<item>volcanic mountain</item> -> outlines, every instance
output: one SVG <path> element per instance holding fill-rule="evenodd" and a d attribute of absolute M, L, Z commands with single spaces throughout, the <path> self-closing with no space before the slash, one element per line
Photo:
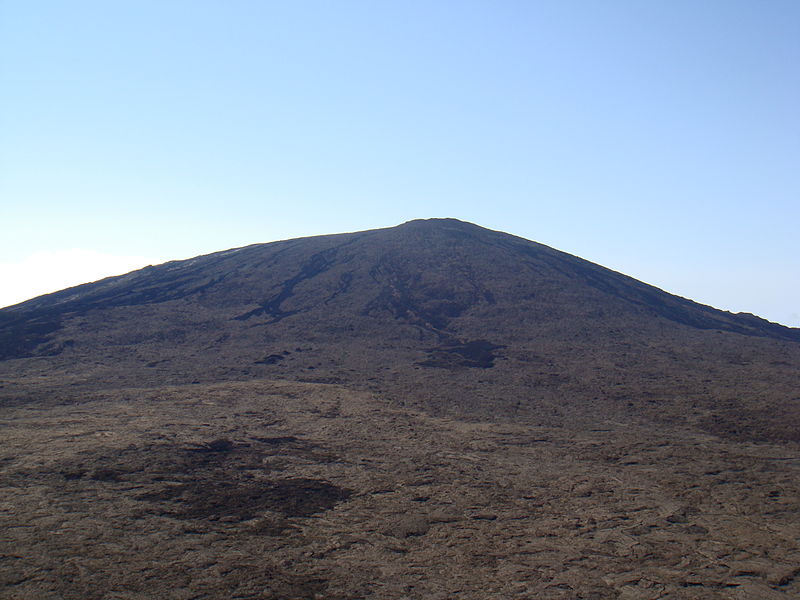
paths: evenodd
<path fill-rule="evenodd" d="M 732 314 L 686 300 L 587 261 L 534 242 L 453 219 L 415 220 L 393 228 L 259 244 L 151 267 L 40 297 L 0 311 L 0 378 L 48 375 L 79 385 L 156 385 L 258 379 L 279 379 L 344 385 L 375 392 L 394 405 L 418 407 L 438 414 L 472 418 L 520 419 L 535 423 L 592 422 L 601 418 L 677 421 L 709 431 L 758 439 L 800 439 L 799 371 L 800 365 L 800 330 L 784 327 L 748 314 Z"/>
<path fill-rule="evenodd" d="M 434 219 L 378 230 L 260 244 L 152 267 L 40 297 L 0 311 L 0 598 L 50 600 L 152 599 L 508 600 L 774 600 L 800 598 L 800 332 L 745 314 L 730 314 L 683 299 L 582 259 L 533 242 L 452 219 Z"/>

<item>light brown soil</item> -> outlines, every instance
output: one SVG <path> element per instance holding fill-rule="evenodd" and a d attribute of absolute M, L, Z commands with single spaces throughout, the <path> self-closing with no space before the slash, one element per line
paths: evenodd
<path fill-rule="evenodd" d="M 467 422 L 390 407 L 382 398 L 332 385 L 262 381 L 67 392 L 44 379 L 27 383 L 27 397 L 5 391 L 0 452 L 0 598 L 12 600 L 265 599 L 487 599 L 786 599 L 800 597 L 800 452 L 796 446 L 722 439 L 680 428 L 633 426 L 599 418 L 594 427 Z"/>

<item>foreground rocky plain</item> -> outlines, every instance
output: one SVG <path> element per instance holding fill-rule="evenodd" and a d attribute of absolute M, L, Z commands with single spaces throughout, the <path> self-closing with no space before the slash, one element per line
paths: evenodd
<path fill-rule="evenodd" d="M 591 429 L 457 420 L 389 406 L 377 397 L 330 384 L 266 381 L 82 391 L 80 382 L 54 389 L 44 380 L 26 382 L 24 395 L 6 382 L 0 465 L 1 597 L 11 599 L 139 600 L 148 599 L 384 598 L 655 599 L 659 598 L 780 599 L 800 597 L 800 451 L 793 445 L 729 440 L 689 430 L 639 427 L 602 419 Z"/>
<path fill-rule="evenodd" d="M 576 600 L 737 599 L 773 600 L 800 596 L 800 330 L 703 306 L 546 246 L 451 219 L 435 219 L 379 230 L 260 244 L 148 268 L 0 309 L 0 598 L 9 600 L 448 599 Z"/>

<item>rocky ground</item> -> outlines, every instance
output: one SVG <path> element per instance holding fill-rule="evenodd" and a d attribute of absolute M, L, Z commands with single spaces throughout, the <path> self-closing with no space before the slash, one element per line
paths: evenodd
<path fill-rule="evenodd" d="M 61 382 L 57 389 L 45 378 L 21 388 L 3 387 L 0 457 L 0 598 L 17 600 L 260 599 L 615 599 L 784 599 L 800 597 L 800 453 L 797 445 L 738 441 L 680 429 L 599 420 L 592 427 L 470 422 L 393 408 L 378 397 L 333 385 L 270 381 L 91 390 Z"/>

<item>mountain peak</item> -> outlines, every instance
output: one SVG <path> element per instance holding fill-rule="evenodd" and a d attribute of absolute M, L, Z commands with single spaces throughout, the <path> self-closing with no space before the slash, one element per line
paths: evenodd
<path fill-rule="evenodd" d="M 397 227 L 402 227 L 412 225 L 435 226 L 462 226 L 483 229 L 485 229 L 470 222 L 464 221 L 450 217 L 435 217 L 431 218 L 423 218 L 407 221 Z"/>

